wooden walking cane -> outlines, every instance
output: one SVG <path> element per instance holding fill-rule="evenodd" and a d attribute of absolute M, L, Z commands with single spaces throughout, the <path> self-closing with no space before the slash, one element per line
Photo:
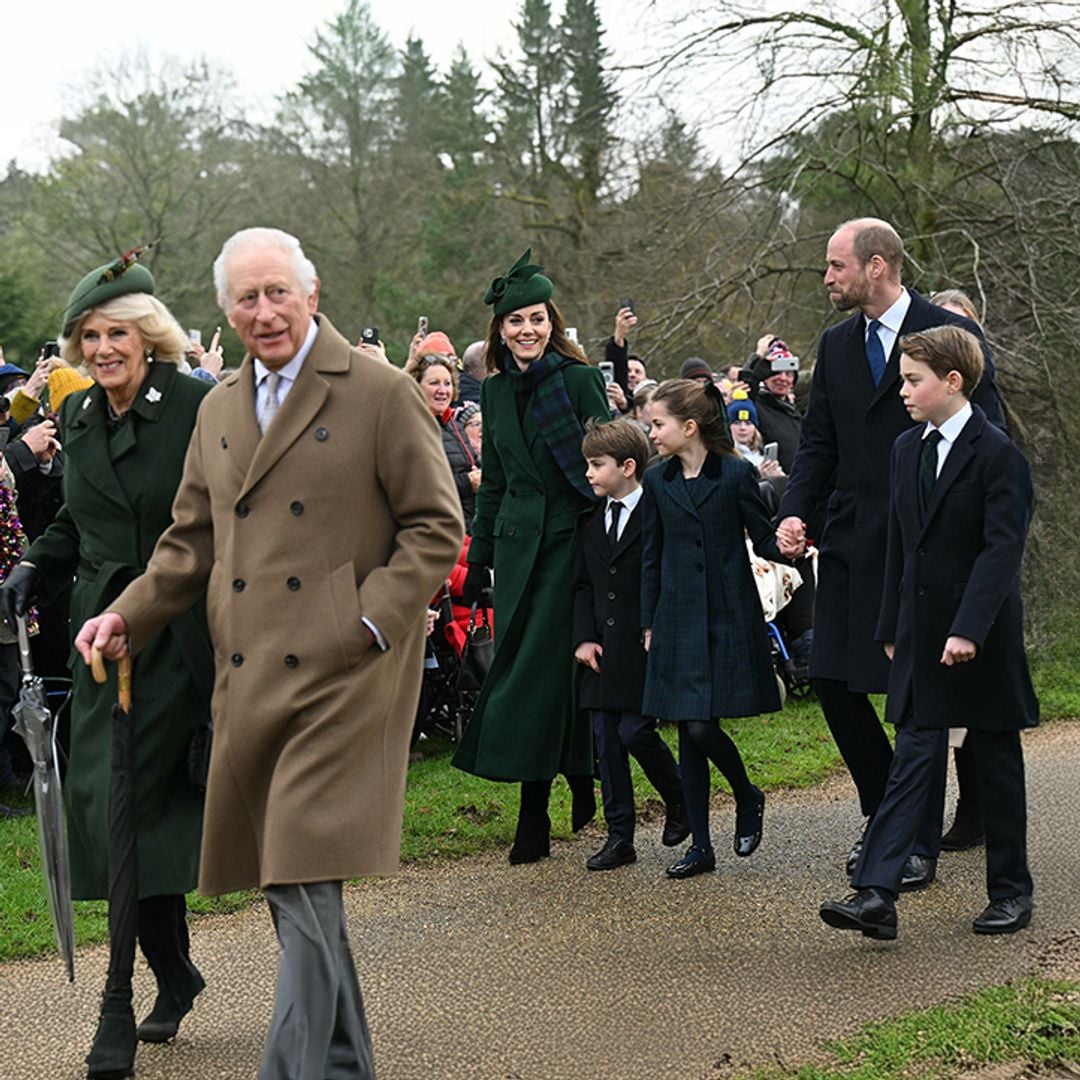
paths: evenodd
<path fill-rule="evenodd" d="M 98 1029 L 88 1059 L 88 1076 L 127 1076 L 133 1071 L 136 1046 L 135 1024 L 132 1007 L 132 990 L 138 915 L 138 860 L 137 855 L 135 751 L 133 730 L 131 657 L 126 652 L 118 662 L 118 700 L 112 709 L 110 780 L 108 811 L 108 884 L 109 966 Z M 107 675 L 101 650 L 93 648 L 91 659 L 91 670 L 95 682 L 105 684 Z"/>

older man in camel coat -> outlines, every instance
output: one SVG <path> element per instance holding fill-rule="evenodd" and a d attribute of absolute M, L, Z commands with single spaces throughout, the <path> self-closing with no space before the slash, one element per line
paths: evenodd
<path fill-rule="evenodd" d="M 370 1039 L 345 928 L 340 882 L 354 876 L 391 873 L 397 868 L 409 742 L 419 690 L 426 604 L 454 563 L 464 537 L 459 503 L 435 424 L 414 382 L 372 351 L 354 349 L 317 310 L 319 281 L 295 238 L 271 229 L 246 229 L 229 239 L 214 266 L 219 302 L 249 355 L 207 398 L 200 411 L 173 510 L 174 523 L 161 539 L 146 571 L 103 615 L 86 623 L 76 643 L 86 657 L 94 644 L 116 657 L 129 642 L 135 650 L 207 588 L 209 624 L 215 651 L 214 730 L 199 888 L 212 894 L 259 886 L 267 895 L 281 947 L 275 1010 L 259 1080 L 373 1077 Z"/>

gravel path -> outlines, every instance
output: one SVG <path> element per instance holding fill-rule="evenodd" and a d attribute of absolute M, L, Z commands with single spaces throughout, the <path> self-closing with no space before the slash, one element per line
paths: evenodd
<path fill-rule="evenodd" d="M 672 853 L 659 845 L 656 823 L 641 830 L 638 863 L 609 873 L 586 873 L 582 862 L 603 840 L 598 830 L 555 847 L 549 861 L 510 869 L 503 853 L 403 871 L 398 877 L 349 888 L 346 902 L 382 1080 L 473 1077 L 488 1080 L 618 1080 L 726 1077 L 756 1063 L 806 1061 L 826 1039 L 850 1033 L 868 1020 L 884 1018 L 1030 973 L 1080 979 L 1080 858 L 1076 822 L 1080 817 L 1080 722 L 1041 729 L 1026 735 L 1032 868 L 1038 890 L 1036 915 L 1029 931 L 1003 938 L 976 937 L 969 921 L 984 906 L 982 850 L 943 856 L 936 886 L 900 902 L 900 939 L 882 944 L 826 928 L 816 915 L 819 902 L 847 892 L 839 863 L 861 820 L 847 781 L 800 793 L 777 793 L 768 799 L 765 842 L 753 859 L 737 860 L 727 848 L 716 874 L 676 883 L 662 876 Z M 254 1077 L 271 1010 L 276 948 L 267 912 L 259 905 L 238 915 L 203 918 L 193 924 L 193 955 L 209 983 L 174 1044 L 139 1049 L 138 1080 Z M 0 1077 L 23 1080 L 81 1078 L 107 962 L 104 946 L 79 951 L 76 986 L 68 987 L 56 958 L 0 965 Z M 143 967 L 136 975 L 140 1013 L 153 999 L 153 976 Z M 713 813 L 725 834 L 733 816 L 726 800 Z"/>

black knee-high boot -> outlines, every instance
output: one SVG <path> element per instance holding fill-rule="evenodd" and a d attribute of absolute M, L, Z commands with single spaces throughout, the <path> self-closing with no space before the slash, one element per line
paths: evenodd
<path fill-rule="evenodd" d="M 521 798 L 515 839 L 509 854 L 509 862 L 515 865 L 533 862 L 550 855 L 550 823 L 548 809 L 551 781 L 522 781 L 521 786 Z"/>
<path fill-rule="evenodd" d="M 186 902 L 182 894 L 143 898 L 138 905 L 138 942 L 157 980 L 157 995 L 153 1008 L 137 1029 L 138 1039 L 145 1042 L 165 1042 L 175 1037 L 181 1020 L 191 1010 L 194 999 L 204 988 L 205 982 L 189 956 L 189 940 L 186 919 Z"/>

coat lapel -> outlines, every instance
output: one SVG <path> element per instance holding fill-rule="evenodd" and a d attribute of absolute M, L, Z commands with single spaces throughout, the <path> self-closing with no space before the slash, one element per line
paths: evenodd
<path fill-rule="evenodd" d="M 924 529 L 929 525 L 945 498 L 949 489 L 963 473 L 975 454 L 975 446 L 986 422 L 985 416 L 977 406 L 973 406 L 973 412 L 949 451 L 940 474 L 935 482 L 923 524 Z"/>
<path fill-rule="evenodd" d="M 267 474 L 297 440 L 319 412 L 329 395 L 329 384 L 322 374 L 348 371 L 350 363 L 349 346 L 324 316 L 318 316 L 319 330 L 311 350 L 301 367 L 295 382 L 281 405 L 266 438 L 261 436 L 256 420 L 254 374 L 251 359 L 247 357 L 239 373 L 240 407 L 245 408 L 250 422 L 246 420 L 240 425 L 237 461 L 243 461 L 243 454 L 250 462 L 238 497 L 242 498 Z M 253 435 L 256 443 L 250 450 L 246 440 Z"/>
<path fill-rule="evenodd" d="M 682 476 L 682 469 L 681 462 L 676 456 L 665 464 L 663 474 L 664 490 L 672 500 L 695 519 L 699 517 L 697 507 L 692 499 Z"/>
<path fill-rule="evenodd" d="M 613 549 L 610 549 L 610 560 L 618 557 L 637 539 L 641 537 L 641 528 L 640 501 L 628 517 L 622 532 Z M 607 541 L 605 533 L 604 539 L 605 545 Z"/>
<path fill-rule="evenodd" d="M 517 404 L 510 377 L 500 375 L 488 377 L 499 380 L 496 384 L 502 399 L 500 406 L 494 412 L 494 416 L 507 418 L 507 422 L 500 428 L 500 441 L 507 449 L 523 472 L 540 482 L 541 477 L 529 448 L 529 442 L 526 435 L 526 429 L 531 430 L 535 436 L 539 438 L 539 432 L 531 418 L 529 404 L 526 405 L 524 417 L 520 424 L 517 419 Z"/>
<path fill-rule="evenodd" d="M 130 503 L 114 471 L 106 427 L 108 415 L 106 398 L 103 390 L 96 384 L 89 388 L 64 431 L 63 440 L 68 456 L 76 458 L 83 464 L 83 474 L 87 482 L 113 503 L 130 513 Z"/>

